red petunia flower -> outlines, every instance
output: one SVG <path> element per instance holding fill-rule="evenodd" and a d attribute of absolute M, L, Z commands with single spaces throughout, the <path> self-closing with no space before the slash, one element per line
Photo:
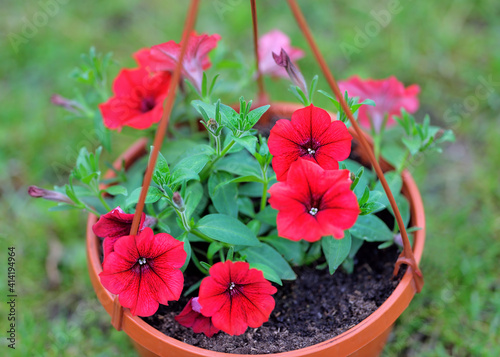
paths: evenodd
<path fill-rule="evenodd" d="M 175 316 L 175 320 L 185 327 L 191 328 L 196 333 L 204 333 L 207 337 L 211 337 L 219 331 L 221 331 L 214 326 L 210 317 L 203 316 L 201 313 L 202 308 L 198 301 L 198 296 L 189 300 L 187 304 L 179 315 Z"/>
<path fill-rule="evenodd" d="M 359 97 L 359 102 L 369 99 L 373 100 L 377 106 L 360 106 L 358 117 L 360 124 L 367 128 L 371 128 L 373 122 L 373 128 L 376 132 L 380 132 L 385 117 L 388 116 L 386 126 L 391 126 L 395 124 L 393 117 L 401 115 L 401 109 L 404 108 L 407 112 L 412 113 L 416 112 L 419 106 L 419 102 L 417 97 L 421 88 L 417 85 L 411 85 L 407 88 L 393 76 L 386 79 L 378 80 L 367 79 L 363 80 L 357 76 L 353 76 L 347 80 L 338 83 L 340 89 L 343 94 L 347 90 L 349 97 Z"/>
<path fill-rule="evenodd" d="M 168 306 L 168 301 L 178 300 L 182 291 L 184 279 L 180 269 L 183 265 L 187 256 L 183 248 L 184 243 L 177 240 L 168 234 L 164 233 L 154 234 L 152 229 L 148 227 L 135 236 L 124 236 L 117 241 L 114 247 L 114 252 L 110 253 L 103 264 L 103 271 L 99 274 L 101 282 L 106 289 L 112 293 L 119 295 L 119 302 L 123 307 L 130 308 L 132 315 L 145 316 L 152 316 L 157 310 L 160 303 Z"/>
<path fill-rule="evenodd" d="M 273 52 L 280 53 L 282 48 L 287 53 L 291 61 L 296 61 L 304 56 L 304 52 L 300 49 L 292 47 L 290 39 L 287 35 L 280 31 L 275 29 L 263 35 L 259 39 L 259 50 L 258 54 L 259 60 L 259 66 L 261 73 L 279 77 L 288 78 L 287 70 L 277 65 L 272 55 Z"/>
<path fill-rule="evenodd" d="M 93 225 L 92 230 L 96 236 L 104 238 L 103 244 L 104 258 L 106 258 L 108 254 L 114 251 L 114 245 L 118 239 L 124 236 L 129 236 L 133 220 L 134 214 L 126 214 L 119 206 L 109 212 L 101 216 L 97 222 Z M 139 228 L 139 232 L 142 230 L 146 220 L 146 215 L 142 212 Z"/>
<path fill-rule="evenodd" d="M 124 125 L 138 129 L 145 129 L 160 121 L 163 111 L 163 103 L 168 93 L 171 75 L 165 72 L 152 75 L 144 68 L 137 69 L 122 69 L 114 81 L 113 86 L 113 91 L 114 95 L 106 102 L 99 105 L 105 126 L 111 129 L 116 129 L 120 130 Z"/>
<path fill-rule="evenodd" d="M 203 71 L 209 68 L 211 64 L 207 54 L 218 45 L 217 44 L 221 37 L 217 34 L 211 35 L 204 34 L 198 35 L 194 32 L 189 37 L 188 47 L 183 60 L 182 75 L 186 78 L 201 92 L 201 88 Z M 173 72 L 178 62 L 181 49 L 181 45 L 169 40 L 168 42 L 154 46 L 150 50 L 142 49 L 135 53 L 134 57 L 141 67 L 147 68 L 154 72 L 165 71 Z"/>
<path fill-rule="evenodd" d="M 359 214 L 359 209 L 356 196 L 350 189 L 351 182 L 349 170 L 325 170 L 313 162 L 307 160 L 299 159 L 291 165 L 286 182 L 278 182 L 269 189 L 270 196 L 269 202 L 272 207 L 279 211 L 277 217 L 277 227 L 279 236 L 296 241 L 303 239 L 310 242 L 318 241 L 324 236 L 331 235 L 338 239 L 344 238 L 344 230 L 351 228 L 356 221 Z"/>
<path fill-rule="evenodd" d="M 228 261 L 217 263 L 210 268 L 210 275 L 202 281 L 199 292 L 199 302 L 202 307 L 201 311 L 204 316 L 212 317 L 213 326 L 231 335 L 242 335 L 248 327 L 255 328 L 259 327 L 269 319 L 270 314 L 274 308 L 275 302 L 272 296 L 277 290 L 270 282 L 266 280 L 260 270 L 249 268 L 249 264 L 245 262 L 237 262 Z"/>
<path fill-rule="evenodd" d="M 271 130 L 268 142 L 270 153 L 274 156 L 272 162 L 278 181 L 285 181 L 291 164 L 296 161 L 299 157 L 315 162 L 325 169 L 338 169 L 338 162 L 347 158 L 350 154 L 352 138 L 343 122 L 339 121 L 332 121 L 330 115 L 324 110 L 311 105 L 307 107 L 296 111 L 292 114 L 291 121 L 286 119 L 279 119 Z"/>

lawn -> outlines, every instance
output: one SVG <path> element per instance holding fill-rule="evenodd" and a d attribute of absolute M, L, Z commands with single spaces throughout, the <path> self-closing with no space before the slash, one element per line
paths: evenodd
<path fill-rule="evenodd" d="M 340 79 L 355 74 L 365 77 L 382 78 L 394 75 L 406 84 L 418 83 L 421 87 L 419 119 L 428 111 L 436 125 L 455 130 L 457 141 L 445 148 L 443 155 L 434 155 L 412 169 L 423 196 L 428 220 L 426 248 L 421 264 L 426 284 L 396 324 L 383 356 L 500 356 L 500 189 L 498 183 L 500 160 L 500 4 L 497 0 L 393 1 L 301 1 L 301 5 L 334 74 Z M 55 93 L 72 97 L 74 83 L 68 76 L 79 61 L 79 55 L 94 45 L 101 52 L 114 52 L 114 74 L 123 66 L 133 66 L 132 53 L 142 47 L 179 39 L 187 2 L 126 0 L 90 2 L 44 0 L 30 2 L 12 1 L 3 4 L 0 16 L 1 47 L 0 56 L 0 146 L 0 261 L 6 270 L 8 247 L 16 247 L 17 330 L 16 351 L 6 348 L 7 304 L 0 304 L 1 356 L 136 356 L 124 333 L 112 330 L 109 317 L 97 301 L 87 274 L 84 237 L 86 216 L 80 212 L 49 212 L 50 203 L 28 198 L 26 190 L 32 183 L 49 189 L 53 184 L 65 184 L 61 171 L 70 167 L 79 148 L 89 142 L 85 137 L 93 124 L 83 120 L 66 120 L 64 112 L 50 105 L 50 96 Z M 202 5 L 197 31 L 222 34 L 224 45 L 237 47 L 251 62 L 252 48 L 250 9 L 248 1 L 228 0 L 205 0 Z M 284 1 L 259 1 L 258 6 L 261 33 L 277 27 L 290 35 L 295 46 L 308 49 Z M 299 64 L 308 78 L 320 71 L 308 51 Z M 267 84 L 274 100 L 293 100 L 280 84 L 269 80 Z M 138 134 L 128 131 L 112 136 L 119 151 L 131 143 Z M 7 275 L 3 273 L 0 281 L 2 300 L 7 294 Z M 319 87 L 326 90 L 326 82 L 320 79 Z"/>

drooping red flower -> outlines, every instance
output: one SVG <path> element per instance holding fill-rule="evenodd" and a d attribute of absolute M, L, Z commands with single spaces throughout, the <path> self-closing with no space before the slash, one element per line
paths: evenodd
<path fill-rule="evenodd" d="M 114 251 L 114 245 L 118 239 L 124 236 L 129 236 L 133 220 L 134 214 L 126 214 L 119 206 L 109 212 L 101 216 L 97 222 L 92 227 L 93 231 L 96 236 L 104 238 L 103 245 L 104 258 L 106 258 L 108 254 Z M 139 232 L 142 230 L 147 216 L 142 212 L 139 228 Z"/>
<path fill-rule="evenodd" d="M 292 114 L 291 120 L 279 119 L 271 130 L 268 142 L 270 152 L 273 156 L 272 166 L 279 181 L 285 181 L 291 164 L 300 157 L 315 162 L 325 169 L 338 169 L 338 162 L 347 158 L 350 154 L 352 137 L 349 133 L 344 123 L 338 120 L 332 121 L 330 116 L 326 111 L 312 105 L 296 111 Z"/>
<path fill-rule="evenodd" d="M 303 57 L 304 53 L 301 49 L 292 47 L 290 39 L 287 35 L 280 31 L 275 29 L 263 35 L 259 39 L 259 50 L 258 54 L 259 60 L 259 66 L 261 73 L 277 77 L 289 78 L 287 72 L 284 68 L 277 65 L 273 57 L 273 52 L 279 54 L 282 49 L 287 53 L 291 61 L 295 61 Z"/>
<path fill-rule="evenodd" d="M 160 304 L 168 305 L 169 301 L 178 300 L 182 291 L 184 279 L 180 269 L 183 265 L 187 256 L 183 248 L 184 243 L 177 240 L 168 234 L 164 233 L 154 234 L 152 229 L 148 227 L 137 235 L 131 235 L 122 237 L 115 243 L 114 252 L 110 253 L 103 263 L 103 271 L 99 274 L 101 282 L 106 289 L 112 293 L 119 295 L 119 301 L 122 306 L 129 308 L 133 315 L 144 316 L 152 316 L 157 310 Z"/>
<path fill-rule="evenodd" d="M 211 64 L 207 54 L 218 45 L 217 44 L 221 37 L 217 34 L 211 35 L 204 34 L 198 35 L 194 32 L 189 36 L 188 48 L 183 60 L 182 69 L 182 75 L 186 78 L 201 92 L 201 87 L 203 75 L 203 71 L 209 68 Z M 178 62 L 181 50 L 181 45 L 173 41 L 169 41 L 165 43 L 153 46 L 149 51 L 142 49 L 135 53 L 134 57 L 140 66 L 147 68 L 154 72 L 165 71 L 173 72 Z"/>
<path fill-rule="evenodd" d="M 113 82 L 113 91 L 114 95 L 106 102 L 99 105 L 105 126 L 110 129 L 116 129 L 120 130 L 123 126 L 127 126 L 143 130 L 160 121 L 163 111 L 163 103 L 168 93 L 169 86 L 171 77 L 170 73 L 164 72 L 152 75 L 144 68 L 138 69 L 122 69 Z"/>
<path fill-rule="evenodd" d="M 393 76 L 386 79 L 376 80 L 371 79 L 363 80 L 357 76 L 353 76 L 347 80 L 338 83 L 340 91 L 343 93 L 347 90 L 349 97 L 359 97 L 359 102 L 369 99 L 374 100 L 376 107 L 364 105 L 359 108 L 358 121 L 366 128 L 371 128 L 373 122 L 373 127 L 376 132 L 380 132 L 385 117 L 388 116 L 386 126 L 391 126 L 395 124 L 394 117 L 401 115 L 401 109 L 404 108 L 407 112 L 412 113 L 416 112 L 419 106 L 418 94 L 421 88 L 417 85 L 411 85 L 407 88 Z"/>
<path fill-rule="evenodd" d="M 255 328 L 259 327 L 269 319 L 270 314 L 274 308 L 275 302 L 272 296 L 277 290 L 270 282 L 266 280 L 260 270 L 249 268 L 249 264 L 245 262 L 237 262 L 228 261 L 214 264 L 210 269 L 210 275 L 202 281 L 199 292 L 199 302 L 202 307 L 201 311 L 204 316 L 212 317 L 213 326 L 231 335 L 242 335 L 248 327 Z"/>
<path fill-rule="evenodd" d="M 339 239 L 344 237 L 344 230 L 351 228 L 356 221 L 359 214 L 359 209 L 356 196 L 350 189 L 351 182 L 349 170 L 326 170 L 315 163 L 304 159 L 299 159 L 291 165 L 286 182 L 275 183 L 269 190 L 270 196 L 269 203 L 274 209 L 278 210 L 277 221 L 278 236 L 296 241 L 303 239 L 310 242 L 318 241 L 324 236 L 332 236 Z"/>
<path fill-rule="evenodd" d="M 214 326 L 210 317 L 203 316 L 201 313 L 201 306 L 198 301 L 198 297 L 190 299 L 182 311 L 179 315 L 175 316 L 175 320 L 185 327 L 191 328 L 196 333 L 204 333 L 208 337 L 212 337 L 216 333 L 220 331 Z"/>

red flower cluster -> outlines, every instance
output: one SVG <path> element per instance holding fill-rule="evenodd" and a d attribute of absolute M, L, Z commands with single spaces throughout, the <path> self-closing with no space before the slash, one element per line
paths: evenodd
<path fill-rule="evenodd" d="M 268 143 L 270 152 L 273 156 L 273 168 L 277 176 L 278 181 L 282 181 L 286 180 L 288 171 L 292 163 L 296 161 L 299 157 L 316 163 L 325 169 L 331 170 L 338 169 L 338 162 L 346 159 L 350 154 L 352 138 L 343 122 L 339 121 L 332 121 L 330 115 L 323 109 L 311 105 L 307 107 L 296 111 L 292 114 L 291 121 L 286 119 L 280 119 L 271 130 Z"/>
<path fill-rule="evenodd" d="M 120 129 L 124 126 L 129 126 L 138 129 L 145 129 L 160 121 L 163 113 L 163 103 L 168 93 L 171 77 L 170 73 L 174 70 L 180 53 L 180 45 L 170 40 L 169 42 L 138 51 L 134 55 L 141 68 L 136 69 L 123 69 L 113 81 L 113 96 L 106 102 L 99 105 L 105 126 L 111 129 Z M 208 52 L 216 47 L 217 41 L 221 38 L 217 34 L 210 36 L 204 34 L 199 36 L 192 34 L 189 39 L 188 49 L 183 62 L 182 75 L 188 78 L 200 91 L 203 71 L 211 65 L 207 56 Z"/>
<path fill-rule="evenodd" d="M 336 238 L 343 238 L 345 230 L 353 226 L 359 214 L 359 208 L 355 194 L 350 189 L 351 181 L 347 170 L 338 170 L 338 162 L 347 158 L 350 154 L 352 137 L 348 132 L 345 124 L 339 121 L 332 121 L 329 114 L 322 109 L 310 105 L 293 113 L 291 121 L 281 118 L 272 129 L 269 138 L 269 151 L 274 155 L 272 164 L 279 182 L 273 185 L 269 191 L 271 195 L 269 202 L 272 207 L 278 210 L 277 221 L 278 235 L 296 241 L 302 239 L 312 242 L 319 240 L 324 236 L 332 235 Z"/>
<path fill-rule="evenodd" d="M 178 300 L 182 291 L 184 279 L 180 270 L 186 259 L 187 255 L 183 248 L 183 243 L 165 233 L 154 234 L 152 228 L 145 228 L 136 236 L 131 235 L 125 236 L 117 240 L 114 246 L 114 251 L 107 256 L 103 264 L 103 270 L 99 275 L 103 286 L 112 293 L 119 295 L 119 302 L 123 307 L 130 308 L 132 315 L 149 316 L 156 312 L 160 303 L 168 306 L 168 301 Z"/>
<path fill-rule="evenodd" d="M 391 126 L 395 124 L 393 117 L 401 114 L 402 107 L 409 113 L 414 113 L 419 108 L 419 102 L 417 97 L 421 88 L 417 85 L 412 85 L 407 88 L 393 76 L 386 79 L 378 80 L 363 80 L 355 75 L 347 80 L 339 82 L 339 88 L 343 94 L 347 90 L 349 97 L 359 97 L 360 102 L 369 99 L 373 100 L 377 106 L 360 106 L 358 117 L 360 124 L 367 128 L 373 128 L 376 132 L 380 132 L 383 123 L 386 116 L 388 116 L 386 125 Z"/>
<path fill-rule="evenodd" d="M 248 327 L 257 328 L 269 319 L 270 314 L 274 308 L 275 302 L 272 296 L 277 290 L 271 283 L 264 278 L 262 271 L 255 269 L 250 269 L 248 263 L 227 261 L 223 263 L 220 262 L 212 266 L 209 272 L 210 276 L 204 279 L 201 284 L 198 298 L 194 304 L 191 300 L 191 307 L 187 306 L 176 319 L 185 326 L 202 331 L 208 336 L 214 333 L 215 329 L 221 330 L 231 335 L 242 335 Z M 196 302 L 200 304 L 201 308 L 197 307 Z M 196 314 L 189 310 L 195 310 Z"/>

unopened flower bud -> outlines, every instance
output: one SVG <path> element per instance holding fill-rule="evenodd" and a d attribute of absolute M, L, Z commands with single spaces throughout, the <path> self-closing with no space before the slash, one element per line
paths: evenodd
<path fill-rule="evenodd" d="M 293 84 L 299 87 L 307 97 L 308 94 L 307 85 L 304 78 L 302 74 L 295 66 L 290 59 L 290 58 L 284 49 L 282 47 L 280 54 L 278 55 L 273 52 L 272 54 L 275 62 L 278 66 L 285 68 Z"/>
<path fill-rule="evenodd" d="M 173 195 L 172 199 L 173 203 L 178 210 L 182 212 L 183 211 L 185 210 L 185 205 L 183 200 L 179 192 L 175 192 Z"/>
<path fill-rule="evenodd" d="M 404 246 L 401 234 L 399 233 L 394 236 L 394 243 L 401 247 L 405 247 Z"/>
<path fill-rule="evenodd" d="M 215 133 L 217 130 L 219 126 L 216 120 L 215 120 L 211 118 L 207 123 L 207 125 L 211 131 Z"/>
<path fill-rule="evenodd" d="M 31 197 L 38 198 L 43 198 L 47 200 L 64 203 L 73 204 L 73 202 L 69 197 L 64 194 L 54 191 L 43 189 L 36 186 L 30 186 L 28 189 L 28 193 Z"/>
<path fill-rule="evenodd" d="M 51 96 L 51 103 L 57 106 L 60 106 L 69 111 L 74 113 L 78 113 L 79 111 L 83 111 L 82 107 L 78 102 L 65 98 L 60 95 L 56 94 L 55 94 Z"/>

